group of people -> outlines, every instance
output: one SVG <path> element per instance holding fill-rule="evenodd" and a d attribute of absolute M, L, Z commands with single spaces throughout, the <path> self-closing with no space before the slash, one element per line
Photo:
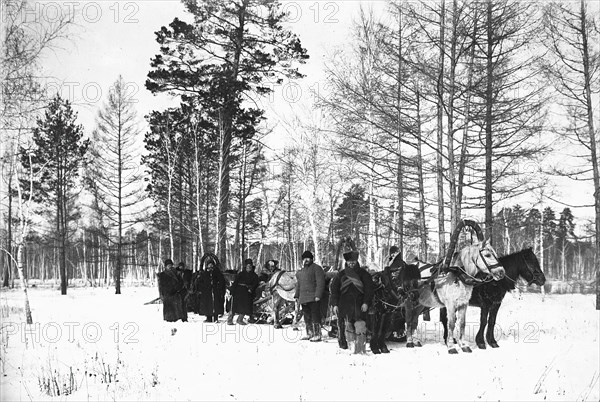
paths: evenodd
<path fill-rule="evenodd" d="M 354 353 L 366 353 L 367 321 L 367 314 L 373 299 L 375 285 L 367 270 L 360 267 L 358 251 L 349 251 L 343 254 L 346 266 L 334 276 L 329 288 L 331 305 L 338 322 L 338 343 L 340 348 L 347 349 L 354 343 Z M 171 281 L 178 281 L 184 287 L 173 294 L 166 294 L 161 290 L 164 306 L 164 317 L 165 321 L 187 320 L 187 305 L 192 304 L 192 311 L 206 316 L 206 322 L 217 322 L 218 316 L 224 314 L 226 286 L 224 277 L 220 269 L 216 269 L 214 261 L 208 261 L 205 269 L 194 275 L 193 279 L 186 283 L 185 278 L 190 276 L 182 264 L 175 269 L 171 260 L 166 260 L 163 276 Z M 315 263 L 313 253 L 306 250 L 302 255 L 302 268 L 296 272 L 297 283 L 294 297 L 300 304 L 305 321 L 306 335 L 301 339 L 315 342 L 321 341 L 321 326 L 324 313 L 321 300 L 327 296 L 325 272 L 321 266 Z M 238 315 L 236 324 L 245 325 L 244 317 L 253 315 L 253 305 L 259 282 L 252 259 L 245 259 L 243 268 L 236 276 L 230 289 L 232 300 L 227 324 L 234 325 L 234 316 Z M 392 248 L 389 264 L 397 263 L 397 249 Z M 172 301 L 183 311 L 179 317 L 173 312 Z M 199 297 L 198 303 L 190 299 L 190 294 Z M 161 288 L 161 277 L 159 277 L 159 291 Z"/>
<path fill-rule="evenodd" d="M 172 322 L 178 320 L 187 321 L 187 313 L 192 312 L 206 316 L 205 322 L 217 322 L 219 317 L 225 313 L 226 281 L 224 276 L 214 259 L 208 257 L 205 268 L 194 274 L 191 270 L 185 268 L 185 264 L 181 261 L 176 268 L 170 258 L 164 261 L 165 270 L 157 274 L 158 280 L 159 293 L 163 303 L 163 320 Z M 234 326 L 233 318 L 238 314 L 237 324 L 245 325 L 244 317 L 253 315 L 253 303 L 259 283 L 259 279 L 252 260 L 247 258 L 244 263 L 244 269 L 236 275 L 230 290 L 232 296 L 227 323 Z"/>

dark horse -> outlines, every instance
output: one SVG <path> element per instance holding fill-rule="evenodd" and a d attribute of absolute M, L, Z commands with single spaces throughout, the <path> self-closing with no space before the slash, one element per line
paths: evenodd
<path fill-rule="evenodd" d="M 370 345 L 371 351 L 375 354 L 390 353 L 385 343 L 386 336 L 391 332 L 393 315 L 401 308 L 401 299 L 395 290 L 392 278 L 392 268 L 386 267 L 383 271 L 372 274 L 372 278 L 375 285 L 371 311 L 369 313 L 369 326 L 371 334 Z"/>
<path fill-rule="evenodd" d="M 499 281 L 487 282 L 475 286 L 469 301 L 469 305 L 479 307 L 481 310 L 479 331 L 476 336 L 476 344 L 481 349 L 485 349 L 486 345 L 484 341 L 484 332 L 487 325 L 487 329 L 485 339 L 489 345 L 493 348 L 499 347 L 494 337 L 494 329 L 497 315 L 503 299 L 507 292 L 514 290 L 518 277 L 522 277 L 528 285 L 535 284 L 539 286 L 543 286 L 546 280 L 536 256 L 533 252 L 531 248 L 528 248 L 505 256 L 499 257 L 500 264 L 504 267 L 506 277 Z M 445 308 L 440 311 L 440 320 L 444 326 L 444 340 L 447 341 L 447 320 Z"/>

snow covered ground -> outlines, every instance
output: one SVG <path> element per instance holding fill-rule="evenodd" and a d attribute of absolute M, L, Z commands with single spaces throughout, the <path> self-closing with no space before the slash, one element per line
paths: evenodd
<path fill-rule="evenodd" d="M 499 314 L 497 330 L 500 349 L 475 350 L 470 354 L 449 355 L 441 341 L 441 327 L 437 321 L 437 312 L 432 312 L 432 322 L 421 323 L 420 334 L 425 343 L 423 348 L 408 349 L 402 343 L 389 343 L 391 354 L 358 356 L 339 349 L 334 338 L 318 344 L 299 340 L 301 333 L 291 329 L 277 330 L 265 325 L 227 326 L 222 318 L 218 324 L 202 322 L 204 318 L 192 314 L 188 323 L 167 323 L 162 321 L 162 304 L 143 305 L 158 295 L 154 288 L 124 288 L 121 296 L 114 295 L 114 289 L 72 288 L 67 296 L 60 296 L 57 290 L 29 289 L 34 323 L 31 329 L 24 325 L 22 291 L 0 291 L 0 310 L 2 319 L 0 400 L 387 400 L 600 400 L 599 312 L 594 309 L 595 295 L 547 295 L 544 302 L 540 294 L 507 295 Z M 478 326 L 479 308 L 469 308 L 467 329 L 472 343 Z M 59 396 L 48 396 L 58 390 Z"/>

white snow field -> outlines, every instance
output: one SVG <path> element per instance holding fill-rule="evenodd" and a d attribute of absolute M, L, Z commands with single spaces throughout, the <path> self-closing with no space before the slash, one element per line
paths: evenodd
<path fill-rule="evenodd" d="M 123 295 L 114 295 L 114 289 L 70 288 L 67 296 L 60 296 L 57 290 L 34 288 L 29 290 L 34 326 L 24 326 L 23 293 L 19 290 L 0 291 L 2 332 L 0 400 L 66 400 L 89 401 L 120 400 L 480 400 L 543 400 L 596 401 L 600 400 L 599 367 L 599 312 L 594 308 L 595 295 L 547 295 L 543 302 L 540 294 L 508 294 L 500 310 L 496 331 L 500 349 L 478 350 L 474 344 L 474 332 L 478 327 L 479 308 L 469 308 L 467 329 L 474 351 L 450 356 L 442 343 L 437 311 L 432 312 L 432 321 L 420 324 L 420 334 L 424 344 L 423 348 L 407 349 L 403 343 L 388 343 L 392 353 L 379 355 L 355 355 L 339 349 L 335 338 L 319 343 L 300 341 L 301 333 L 288 328 L 279 331 L 268 325 L 227 326 L 222 318 L 218 324 L 202 322 L 204 318 L 191 313 L 189 322 L 166 323 L 162 321 L 162 304 L 143 305 L 157 296 L 156 288 L 123 288 Z"/>

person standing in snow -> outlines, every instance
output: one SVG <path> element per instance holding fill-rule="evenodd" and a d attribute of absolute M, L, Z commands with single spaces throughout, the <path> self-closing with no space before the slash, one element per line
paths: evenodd
<path fill-rule="evenodd" d="M 361 268 L 358 261 L 359 253 L 356 251 L 351 251 L 343 254 L 345 261 L 345 268 L 336 275 L 331 284 L 331 303 L 338 320 L 344 322 L 339 327 L 338 339 L 340 348 L 344 349 L 348 349 L 348 342 L 355 342 L 354 354 L 366 354 L 366 315 L 374 293 L 374 285 L 370 274 L 365 270 Z M 344 334 L 342 334 L 341 328 L 344 328 Z"/>
<path fill-rule="evenodd" d="M 194 289 L 200 293 L 199 308 L 198 314 L 207 316 L 205 322 L 218 322 L 218 316 L 224 314 L 224 306 L 226 287 L 225 279 L 222 273 L 218 268 L 214 260 L 210 257 L 206 263 L 206 268 L 200 272 L 196 283 L 193 284 Z"/>
<path fill-rule="evenodd" d="M 228 317 L 227 324 L 234 325 L 233 320 L 234 315 L 238 314 L 237 324 L 245 325 L 244 318 L 245 315 L 251 316 L 253 313 L 254 301 L 256 290 L 259 284 L 258 276 L 255 272 L 255 267 L 251 258 L 245 260 L 243 270 L 238 273 L 232 285 L 230 290 L 233 298 L 230 313 Z"/>
<path fill-rule="evenodd" d="M 165 259 L 164 264 L 165 270 L 157 274 L 159 294 L 163 304 L 163 320 L 170 322 L 174 322 L 180 319 L 185 323 L 187 320 L 187 310 L 184 301 L 186 290 L 183 278 L 176 270 L 171 259 Z"/>
<path fill-rule="evenodd" d="M 302 255 L 303 266 L 301 270 L 297 272 L 296 277 L 297 281 L 295 294 L 294 298 L 298 300 L 301 305 L 306 327 L 307 335 L 301 339 L 305 340 L 309 340 L 314 342 L 321 341 L 321 319 L 320 300 L 322 299 L 325 288 L 325 276 L 322 267 L 314 263 L 314 255 L 309 251 L 305 251 Z"/>

